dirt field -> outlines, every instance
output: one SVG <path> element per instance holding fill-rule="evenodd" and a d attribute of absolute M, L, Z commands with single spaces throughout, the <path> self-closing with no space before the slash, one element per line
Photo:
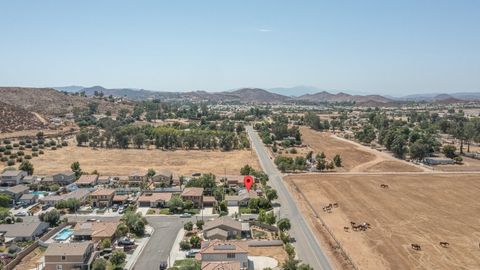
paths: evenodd
<path fill-rule="evenodd" d="M 325 132 L 318 132 L 306 127 L 301 127 L 302 139 L 304 144 L 308 145 L 314 152 L 315 154 L 323 151 L 327 157 L 327 159 L 332 159 L 335 154 L 340 154 L 344 170 L 353 172 L 386 171 L 411 172 L 423 171 L 422 169 L 400 160 L 396 159 L 389 155 L 361 145 L 334 136 L 333 134 Z"/>
<path fill-rule="evenodd" d="M 280 266 L 288 257 L 285 251 L 282 246 L 277 246 L 275 247 L 250 247 L 248 248 L 249 254 L 249 256 L 265 256 L 273 258 L 277 260 Z"/>
<path fill-rule="evenodd" d="M 290 176 L 285 179 L 290 185 L 292 191 L 297 187 L 300 192 L 292 192 L 298 199 L 306 217 L 312 217 L 312 207 L 328 226 L 357 266 L 361 269 L 480 269 L 480 220 L 478 215 L 480 211 L 479 195 L 480 185 L 478 174 L 405 174 L 392 175 L 352 175 L 348 174 L 338 175 L 304 175 Z M 368 222 L 373 227 L 364 232 L 344 231 L 344 226 L 350 226 L 350 220 L 359 223 Z M 330 213 L 323 212 L 322 207 L 333 202 L 338 202 L 339 206 Z M 319 219 L 309 218 L 314 228 L 321 227 Z M 416 251 L 411 248 L 412 243 L 420 244 L 422 251 Z M 442 248 L 439 244 L 440 240 L 451 243 L 448 248 Z M 389 184 L 389 189 L 380 189 L 382 183 Z M 311 206 L 307 205 L 302 196 L 306 197 Z M 326 237 L 317 231 L 319 238 Z"/>
<path fill-rule="evenodd" d="M 136 149 L 129 149 L 125 150 L 117 149 L 101 149 L 95 150 L 85 147 L 70 146 L 52 151 L 46 151 L 45 154 L 31 160 L 35 170 L 35 174 L 46 175 L 65 170 L 70 170 L 70 166 L 74 161 L 79 161 L 83 171 L 90 172 L 96 170 L 102 175 L 127 175 L 135 171 L 142 170 L 146 171 L 149 167 L 156 170 L 167 169 L 178 175 L 190 175 L 195 172 L 211 172 L 217 174 L 239 174 L 240 168 L 247 164 L 249 164 L 258 170 L 259 166 L 256 155 L 249 150 L 224 152 L 218 151 L 201 151 L 195 150 L 189 151 L 183 150 L 171 151 Z"/>

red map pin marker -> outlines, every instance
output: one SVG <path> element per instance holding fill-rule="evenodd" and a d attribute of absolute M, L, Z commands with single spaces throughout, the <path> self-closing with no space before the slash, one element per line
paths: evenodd
<path fill-rule="evenodd" d="M 249 192 L 253 183 L 253 177 L 248 175 L 247 174 L 244 178 L 244 184 L 247 189 L 248 193 Z"/>

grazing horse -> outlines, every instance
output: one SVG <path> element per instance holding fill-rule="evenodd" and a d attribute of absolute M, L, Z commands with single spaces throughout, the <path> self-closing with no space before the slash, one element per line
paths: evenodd
<path fill-rule="evenodd" d="M 345 232 L 348 232 L 349 231 L 349 227 L 345 226 L 344 229 Z"/>
<path fill-rule="evenodd" d="M 338 208 L 338 203 L 334 202 L 336 203 L 333 203 L 333 207 L 336 208 Z"/>
<path fill-rule="evenodd" d="M 385 184 L 381 184 L 380 187 L 386 189 L 390 188 L 389 187 L 389 185 Z"/>
<path fill-rule="evenodd" d="M 351 221 L 350 223 L 352 227 L 356 224 L 355 222 Z"/>
<path fill-rule="evenodd" d="M 449 243 L 447 242 L 440 242 L 439 244 L 443 247 L 445 248 L 449 246 Z"/>
<path fill-rule="evenodd" d="M 417 250 L 417 251 L 421 250 L 421 246 L 417 244 L 411 244 L 412 249 Z"/>

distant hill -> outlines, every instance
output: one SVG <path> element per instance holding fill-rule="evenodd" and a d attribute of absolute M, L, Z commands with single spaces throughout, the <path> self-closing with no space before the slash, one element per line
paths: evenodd
<path fill-rule="evenodd" d="M 100 112 L 106 112 L 108 109 L 114 113 L 120 109 L 126 107 L 131 108 L 131 105 L 119 104 L 91 98 L 71 95 L 60 92 L 51 88 L 31 88 L 9 87 L 0 87 L 0 100 L 13 106 L 18 107 L 31 112 L 35 112 L 47 115 L 59 115 L 72 112 L 74 107 L 81 108 L 86 108 L 90 102 L 94 101 L 100 104 L 98 108 Z"/>
<path fill-rule="evenodd" d="M 71 92 L 71 93 L 80 91 L 81 90 L 86 87 L 81 86 L 77 86 L 73 85 L 72 86 L 56 87 L 51 87 L 54 89 L 58 91 Z"/>
<path fill-rule="evenodd" d="M 480 100 L 480 93 L 478 92 L 461 92 L 457 93 L 453 93 L 447 94 L 437 93 L 419 94 L 409 95 L 397 98 L 396 97 L 397 100 L 408 101 L 424 101 L 429 102 L 441 100 L 446 100 L 450 99 L 452 101 L 462 102 L 463 101 L 469 101 Z"/>
<path fill-rule="evenodd" d="M 326 91 L 322 91 L 314 94 L 309 94 L 303 95 L 295 99 L 302 100 L 320 102 L 327 102 L 331 103 L 340 102 L 354 102 L 360 105 L 364 103 L 372 103 L 385 104 L 389 103 L 394 102 L 393 100 L 379 95 L 352 95 L 345 93 L 341 92 L 336 94 L 332 94 Z"/>
<path fill-rule="evenodd" d="M 14 131 L 27 130 L 40 129 L 45 127 L 44 123 L 33 113 L 19 107 L 15 106 L 2 102 L 0 102 L 0 133 L 12 132 Z"/>
<path fill-rule="evenodd" d="M 294 87 L 281 87 L 266 89 L 270 92 L 286 96 L 295 97 L 301 96 L 303 95 L 315 93 L 323 91 L 322 90 L 322 89 L 312 86 L 296 86 Z"/>

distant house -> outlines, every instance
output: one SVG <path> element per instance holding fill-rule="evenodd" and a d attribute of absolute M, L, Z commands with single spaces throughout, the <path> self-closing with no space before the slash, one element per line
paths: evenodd
<path fill-rule="evenodd" d="M 85 270 L 90 269 L 91 264 L 96 257 L 91 255 L 94 254 L 94 247 L 92 242 L 86 241 L 84 242 L 56 243 L 50 243 L 44 255 L 45 270 Z"/>
<path fill-rule="evenodd" d="M 220 269 L 218 268 L 207 268 L 213 266 L 224 265 L 230 267 L 236 267 L 235 265 L 231 265 L 227 262 L 235 262 L 240 264 L 238 268 L 231 268 L 234 269 L 239 269 L 244 270 L 248 269 L 248 243 L 241 241 L 220 241 L 212 241 L 205 243 L 203 247 L 199 253 L 199 258 L 202 263 L 202 270 L 204 266 L 206 270 L 207 269 Z"/>
<path fill-rule="evenodd" d="M 242 186 L 244 185 L 243 180 L 244 176 L 240 175 L 228 175 L 220 177 L 220 181 L 227 184 L 229 188 L 230 187 Z"/>
<path fill-rule="evenodd" d="M 213 239 L 224 240 L 241 236 L 242 229 L 242 225 L 240 221 L 235 220 L 232 218 L 227 216 L 223 216 L 214 220 L 206 222 L 203 228 L 204 238 L 211 240 Z"/>
<path fill-rule="evenodd" d="M 53 176 L 48 176 L 42 179 L 41 183 L 46 185 L 57 184 L 63 186 L 69 185 L 69 184 L 73 183 L 76 179 L 75 173 L 70 171 L 64 171 L 66 172 L 62 172 L 55 174 L 51 175 Z"/>
<path fill-rule="evenodd" d="M 22 184 L 31 184 L 41 182 L 42 178 L 43 177 L 32 175 L 30 176 L 28 175 L 24 177 L 21 181 Z"/>
<path fill-rule="evenodd" d="M 95 174 L 90 175 L 84 174 L 80 176 L 80 178 L 74 183 L 79 187 L 92 187 L 96 185 L 97 185 L 98 180 L 99 176 Z"/>
<path fill-rule="evenodd" d="M 5 237 L 12 238 L 16 241 L 27 241 L 34 240 L 42 235 L 46 232 L 49 227 L 48 223 L 37 221 L 32 221 L 30 222 L 24 222 L 12 224 L 0 224 L 0 231 Z"/>
<path fill-rule="evenodd" d="M 78 199 L 79 201 L 83 202 L 87 196 L 91 193 L 90 189 L 83 188 L 79 188 L 79 189 L 73 191 L 65 194 L 59 195 L 52 195 L 46 196 L 42 198 L 39 198 L 39 201 L 44 204 L 53 205 L 60 201 L 69 199 L 70 198 Z"/>
<path fill-rule="evenodd" d="M 152 181 L 156 182 L 157 183 L 164 183 L 168 186 L 172 183 L 173 177 L 173 175 L 171 171 L 167 170 L 162 170 L 158 172 L 152 177 Z"/>
<path fill-rule="evenodd" d="M 196 207 L 203 207 L 203 193 L 204 189 L 203 188 L 193 187 L 187 187 L 189 188 L 185 188 L 182 193 L 181 196 L 184 201 L 189 200 L 193 202 Z"/>
<path fill-rule="evenodd" d="M 20 198 L 23 195 L 28 193 L 30 188 L 24 185 L 15 185 L 17 186 L 12 186 L 4 190 L 0 191 L 0 193 L 5 194 L 11 197 L 13 201 L 17 202 Z"/>
<path fill-rule="evenodd" d="M 128 177 L 128 184 L 131 185 L 138 185 L 143 182 L 146 182 L 148 179 L 147 173 L 145 172 L 137 172 L 139 171 L 131 173 Z"/>
<path fill-rule="evenodd" d="M 257 192 L 252 190 L 251 189 L 248 193 L 247 190 L 243 190 L 239 192 L 239 195 L 229 195 L 225 196 L 225 200 L 227 204 L 227 206 L 247 206 L 251 198 L 258 198 Z"/>
<path fill-rule="evenodd" d="M 74 240 L 79 241 L 90 240 L 94 242 L 98 242 L 106 239 L 113 240 L 119 222 L 115 221 L 111 221 L 107 222 L 103 221 L 101 222 L 87 222 L 77 223 L 74 228 L 73 236 Z"/>
<path fill-rule="evenodd" d="M 201 266 L 201 270 L 240 270 L 241 268 L 240 262 L 236 261 L 224 261 L 220 262 L 202 262 Z"/>
<path fill-rule="evenodd" d="M 128 195 L 114 195 L 112 202 L 113 204 L 117 204 L 120 205 L 124 204 L 128 201 L 129 197 Z"/>
<path fill-rule="evenodd" d="M 26 193 L 28 194 L 24 194 L 19 198 L 19 202 L 30 205 L 31 204 L 33 204 L 37 202 L 39 196 L 35 194 L 31 193 Z"/>
<path fill-rule="evenodd" d="M 27 172 L 18 170 L 7 170 L 0 174 L 0 177 L 1 185 L 12 186 L 20 184 L 22 180 L 26 175 L 27 177 Z"/>
<path fill-rule="evenodd" d="M 225 197 L 225 201 L 228 207 L 229 206 L 237 206 L 239 205 L 240 197 L 241 196 L 235 195 L 226 195 Z"/>
<path fill-rule="evenodd" d="M 115 190 L 113 189 L 97 189 L 89 195 L 90 201 L 92 207 L 109 207 L 112 205 L 114 194 L 115 196 Z"/>
<path fill-rule="evenodd" d="M 172 195 L 172 193 L 144 193 L 138 198 L 137 203 L 139 207 L 164 207 L 169 200 L 171 199 Z"/>
<path fill-rule="evenodd" d="M 111 183 L 113 179 L 113 177 L 109 176 L 99 176 L 97 180 L 97 183 L 102 185 L 106 185 Z"/>
<path fill-rule="evenodd" d="M 212 207 L 216 205 L 217 203 L 216 199 L 214 198 L 216 197 L 210 196 L 203 196 L 203 206 L 206 207 Z"/>

